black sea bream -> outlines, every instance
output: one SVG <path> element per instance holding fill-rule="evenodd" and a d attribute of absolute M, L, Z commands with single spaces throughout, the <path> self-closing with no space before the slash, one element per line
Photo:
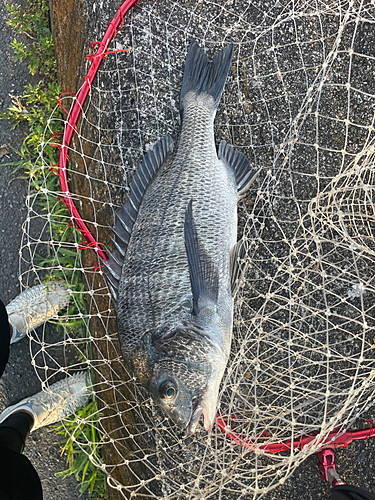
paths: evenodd
<path fill-rule="evenodd" d="M 180 99 L 182 126 L 176 149 L 170 136 L 166 136 L 147 152 L 140 167 L 135 171 L 127 201 L 117 213 L 114 229 L 114 249 L 105 265 L 106 276 L 116 307 L 118 333 L 123 357 L 131 372 L 149 392 L 154 402 L 179 426 L 193 433 L 203 413 L 204 426 L 207 431 L 215 419 L 219 387 L 229 356 L 232 335 L 233 297 L 238 279 L 240 246 L 237 242 L 237 202 L 255 176 L 246 157 L 222 140 L 217 153 L 214 139 L 213 122 L 232 59 L 233 45 L 229 46 L 216 55 L 210 65 L 204 50 L 192 42 L 187 56 Z"/>

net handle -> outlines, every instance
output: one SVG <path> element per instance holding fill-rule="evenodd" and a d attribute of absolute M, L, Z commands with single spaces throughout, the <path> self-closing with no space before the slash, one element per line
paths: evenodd
<path fill-rule="evenodd" d="M 92 84 L 101 63 L 108 53 L 113 53 L 107 50 L 110 43 L 117 34 L 118 29 L 121 29 L 124 23 L 124 17 L 138 0 L 127 0 L 120 5 L 117 16 L 109 23 L 105 34 L 101 42 L 94 42 L 91 47 L 98 46 L 96 53 L 89 56 L 90 66 L 81 88 L 68 115 L 60 148 L 58 171 L 63 200 L 76 227 L 82 234 L 88 244 L 97 254 L 102 259 L 106 261 L 108 258 L 82 219 L 70 192 L 67 170 L 67 166 L 69 161 L 69 148 L 80 116 L 87 96 L 91 90 Z"/>

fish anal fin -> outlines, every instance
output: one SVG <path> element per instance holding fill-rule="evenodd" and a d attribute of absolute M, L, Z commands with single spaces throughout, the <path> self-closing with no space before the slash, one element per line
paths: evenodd
<path fill-rule="evenodd" d="M 192 314 L 198 317 L 201 307 L 209 302 L 216 303 L 218 296 L 218 271 L 209 256 L 207 255 L 199 241 L 196 228 L 193 217 L 192 208 L 192 200 L 190 200 L 185 215 L 184 232 L 190 279 L 191 287 L 193 298 L 193 307 Z"/>
<path fill-rule="evenodd" d="M 141 164 L 136 170 L 129 186 L 129 194 L 127 199 L 121 208 L 116 212 L 115 223 L 113 228 L 114 238 L 114 249 L 108 260 L 104 264 L 104 271 L 113 297 L 116 303 L 117 297 L 117 291 L 120 277 L 132 231 L 135 222 L 145 193 L 160 168 L 165 161 L 169 154 L 173 149 L 173 141 L 171 137 L 167 135 L 155 144 L 144 156 Z"/>
<path fill-rule="evenodd" d="M 245 244 L 243 239 L 241 239 L 233 246 L 230 252 L 229 259 L 229 267 L 232 296 L 235 297 L 239 287 L 240 283 L 245 272 L 246 266 L 244 261 L 246 254 Z"/>
<path fill-rule="evenodd" d="M 235 174 L 237 189 L 239 196 L 243 196 L 259 173 L 259 170 L 252 170 L 248 159 L 244 154 L 235 149 L 224 140 L 221 140 L 218 151 L 218 158 L 228 164 L 233 170 Z"/>

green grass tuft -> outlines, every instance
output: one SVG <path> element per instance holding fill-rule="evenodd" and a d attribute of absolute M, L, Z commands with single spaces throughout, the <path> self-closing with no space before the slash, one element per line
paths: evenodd
<path fill-rule="evenodd" d="M 64 436 L 61 441 L 62 447 L 62 452 L 67 452 L 67 462 L 68 468 L 64 471 L 57 473 L 57 476 L 67 477 L 73 475 L 80 484 L 79 494 L 89 491 L 91 497 L 96 499 L 105 498 L 106 492 L 106 486 L 105 475 L 99 468 L 94 466 L 92 462 L 100 462 L 100 444 L 97 443 L 97 430 L 96 425 L 98 419 L 101 415 L 98 410 L 95 400 L 94 400 L 75 415 L 54 428 L 54 431 Z M 82 447 L 86 446 L 89 442 L 91 446 L 92 461 L 90 461 L 87 454 L 82 451 Z M 68 439 L 65 438 L 68 434 Z"/>
<path fill-rule="evenodd" d="M 15 54 L 15 60 L 28 60 L 29 64 L 28 67 L 31 75 L 38 74 L 41 78 L 52 79 L 51 76 L 56 74 L 56 63 L 53 39 L 49 24 L 49 8 L 47 0 L 28 0 L 26 8 L 12 4 L 6 3 L 5 6 L 9 13 L 9 19 L 6 23 L 11 26 L 15 34 L 22 35 L 21 39 L 15 38 L 11 44 Z"/>

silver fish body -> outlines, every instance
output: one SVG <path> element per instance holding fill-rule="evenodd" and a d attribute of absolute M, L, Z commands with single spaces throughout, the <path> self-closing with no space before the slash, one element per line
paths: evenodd
<path fill-rule="evenodd" d="M 193 433 L 202 413 L 205 428 L 209 429 L 215 417 L 219 386 L 228 360 L 232 334 L 234 288 L 239 273 L 237 235 L 237 201 L 254 176 L 245 157 L 223 141 L 220 145 L 218 157 L 215 145 L 213 125 L 217 107 L 225 82 L 233 50 L 231 46 L 219 53 L 210 67 L 203 50 L 193 43 L 189 50 L 181 93 L 182 127 L 176 152 L 172 152 L 172 141 L 168 136 L 161 141 L 147 154 L 130 191 L 135 193 L 119 212 L 115 227 L 115 250 L 107 264 L 107 276 L 112 279 L 109 283 L 116 302 L 118 333 L 123 355 L 135 376 L 149 391 L 155 402 L 179 425 Z"/>

